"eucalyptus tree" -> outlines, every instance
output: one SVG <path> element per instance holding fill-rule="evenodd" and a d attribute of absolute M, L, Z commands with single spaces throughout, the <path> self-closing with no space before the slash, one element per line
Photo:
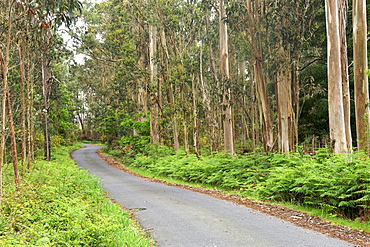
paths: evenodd
<path fill-rule="evenodd" d="M 80 7 L 79 1 L 29 1 L 25 0 L 21 1 L 10 0 L 0 2 L 1 15 L 0 34 L 0 65 L 2 86 L 1 91 L 2 95 L 1 110 L 0 166 L 1 170 L 4 162 L 5 149 L 8 137 L 10 138 L 11 156 L 14 169 L 14 177 L 16 185 L 20 186 L 20 174 L 18 166 L 18 159 L 17 140 L 21 139 L 21 156 L 22 165 L 24 165 L 26 160 L 26 154 L 28 151 L 28 168 L 32 159 L 33 145 L 32 133 L 33 129 L 32 119 L 36 116 L 33 111 L 33 78 L 37 78 L 38 74 L 34 68 L 37 63 L 36 57 L 41 49 L 31 49 L 31 43 L 40 48 L 36 43 L 57 29 L 63 23 L 70 26 L 74 13 L 74 9 Z M 19 102 L 21 107 L 20 114 L 15 114 L 14 110 Z M 16 126 L 20 126 L 20 138 L 17 135 Z M 26 132 L 28 132 L 28 146 L 26 143 Z M 18 89 L 19 95 L 14 93 Z M 37 60 L 42 60 L 39 56 Z"/>
<path fill-rule="evenodd" d="M 364 150 L 369 151 L 369 130 L 370 122 L 369 99 L 368 76 L 366 72 L 368 66 L 367 35 L 367 19 L 366 15 L 367 11 L 366 0 L 353 0 L 353 45 L 354 77 L 355 106 L 357 141 L 357 146 L 358 150 Z"/>
<path fill-rule="evenodd" d="M 220 66 L 221 76 L 223 84 L 223 101 L 222 99 L 223 111 L 224 147 L 226 151 L 232 153 L 230 154 L 235 154 L 234 141 L 234 122 L 232 112 L 232 98 L 230 74 L 229 69 L 229 55 L 228 48 L 229 50 L 228 42 L 227 19 L 225 5 L 224 0 L 219 0 L 219 21 L 220 59 Z"/>
<path fill-rule="evenodd" d="M 213 151 L 221 149 L 223 138 L 224 149 L 231 150 L 227 145 L 249 136 L 254 148 L 262 140 L 265 152 L 274 150 L 278 139 L 280 151 L 286 152 L 292 150 L 298 141 L 298 124 L 303 108 L 307 99 L 321 90 L 326 81 L 319 87 L 315 81 L 320 75 L 313 74 L 311 68 L 318 67 L 325 49 L 320 46 L 325 37 L 321 27 L 323 23 L 316 16 L 325 10 L 319 0 L 247 1 L 227 1 L 213 0 L 203 1 L 157 0 L 143 1 L 116 1 L 98 4 L 99 12 L 92 19 L 97 20 L 95 24 L 91 22 L 81 36 L 83 41 L 81 48 L 89 57 L 80 73 L 86 92 L 91 89 L 91 105 L 96 104 L 100 95 L 104 106 L 113 105 L 117 115 L 124 107 L 127 112 L 142 113 L 135 118 L 143 122 L 148 116 L 144 114 L 151 111 L 152 142 L 174 146 L 176 150 L 183 146 L 189 153 L 191 142 L 197 149 L 203 144 Z M 341 61 L 345 60 L 343 30 L 345 24 L 346 0 L 337 5 L 337 13 L 341 46 Z M 342 86 L 341 98 L 344 103 L 349 101 L 347 86 Z M 350 141 L 347 123 L 343 132 L 347 133 L 346 146 Z M 100 112 L 101 119 L 108 118 L 110 113 Z M 344 115 L 348 117 L 347 106 L 343 106 Z M 315 105 L 311 111 L 319 110 Z M 116 139 L 122 133 L 115 133 Z M 349 72 L 340 72 L 344 76 Z M 120 128 L 117 120 L 116 129 Z M 343 83 L 349 81 L 342 78 Z M 189 139 L 192 131 L 193 139 Z"/>
<path fill-rule="evenodd" d="M 265 19 L 266 15 L 266 2 L 258 0 L 256 1 L 246 0 L 246 9 L 248 16 L 248 23 L 249 27 L 248 30 L 252 48 L 251 50 L 252 56 L 252 60 L 254 77 L 253 77 L 256 83 L 257 95 L 258 103 L 258 107 L 260 115 L 260 123 L 262 126 L 262 137 L 264 150 L 268 152 L 273 150 L 274 146 L 274 136 L 271 115 L 270 108 L 270 104 L 267 92 L 267 78 L 263 72 L 264 68 L 264 37 L 262 36 L 264 28 L 263 23 Z"/>
<path fill-rule="evenodd" d="M 298 42 L 293 38 L 296 37 L 300 38 L 297 31 L 291 27 L 299 27 L 301 23 L 295 23 L 299 21 L 297 15 L 301 10 L 300 5 L 300 1 L 295 1 L 297 5 L 292 5 L 290 0 L 274 2 L 267 8 L 268 18 L 266 39 L 269 44 L 269 58 L 270 63 L 268 67 L 270 77 L 275 83 L 275 92 L 278 121 L 279 150 L 282 152 L 288 152 L 294 148 L 296 129 L 297 128 L 296 123 L 295 109 L 293 107 L 293 96 L 297 93 L 292 91 L 297 87 L 293 87 L 293 73 L 295 70 L 293 60 L 294 53 L 298 52 L 299 47 L 293 45 Z M 299 82 L 295 81 L 296 85 Z"/>
<path fill-rule="evenodd" d="M 239 149 L 243 147 L 244 151 L 250 149 L 255 151 L 256 145 L 260 145 L 258 136 L 260 129 L 256 117 L 257 111 L 256 107 L 255 86 L 252 61 L 251 46 L 248 30 L 249 30 L 248 17 L 244 1 L 233 1 L 228 3 L 227 12 L 227 23 L 230 28 L 229 37 L 229 57 L 231 85 L 233 96 L 232 104 L 233 108 L 234 126 L 234 136 L 235 142 L 240 142 L 241 145 Z"/>
<path fill-rule="evenodd" d="M 183 146 L 188 153 L 190 149 L 189 130 L 193 132 L 193 145 L 198 142 L 196 138 L 201 131 L 197 126 L 197 119 L 198 114 L 197 103 L 197 92 L 198 88 L 196 82 L 198 76 L 199 42 L 199 30 L 202 25 L 202 20 L 196 2 L 192 1 L 172 1 L 167 4 L 170 9 L 162 8 L 157 10 L 162 14 L 160 15 L 162 32 L 161 39 L 161 47 L 164 58 L 162 63 L 164 70 L 162 74 L 162 79 L 169 95 L 169 107 L 172 108 L 172 128 L 174 144 L 176 144 L 176 140 L 177 132 L 181 133 L 178 129 L 177 125 L 184 127 L 182 131 Z M 179 148 L 181 139 L 177 138 L 179 143 L 177 145 Z M 177 93 L 181 97 L 175 97 Z"/>
<path fill-rule="evenodd" d="M 44 146 L 44 156 L 46 160 L 51 160 L 51 142 L 50 137 L 49 114 L 50 104 L 49 102 L 52 84 L 51 64 L 53 59 L 53 47 L 56 43 L 56 30 L 63 24 L 69 27 L 75 19 L 76 11 L 81 11 L 82 4 L 77 0 L 60 0 L 58 1 L 43 1 L 43 3 L 39 9 L 35 8 L 34 11 L 35 15 L 34 17 L 38 19 L 40 29 L 41 55 L 42 62 L 41 63 L 42 74 L 43 102 Z"/>
<path fill-rule="evenodd" d="M 21 147 L 22 145 L 21 153 L 21 157 L 22 167 L 23 167 L 26 161 L 26 154 L 27 150 L 26 139 L 26 90 L 26 82 L 25 55 L 25 46 L 24 38 L 22 38 L 18 43 L 18 49 L 19 69 L 20 77 L 21 89 L 20 87 L 21 93 L 20 91 L 21 97 Z"/>
<path fill-rule="evenodd" d="M 150 77 L 148 79 L 149 83 L 147 89 L 150 95 L 148 107 L 151 113 L 152 142 L 171 143 L 176 151 L 182 143 L 185 147 L 189 151 L 188 129 L 188 122 L 192 117 L 189 110 L 192 104 L 187 99 L 191 94 L 190 90 L 191 86 L 190 82 L 194 80 L 195 76 L 193 63 L 189 62 L 198 56 L 194 38 L 199 35 L 197 30 L 198 26 L 199 14 L 196 10 L 196 3 L 192 1 L 175 1 L 152 1 L 149 3 L 145 1 L 135 1 L 129 5 L 131 14 L 134 17 L 132 26 L 142 34 L 139 43 L 141 48 L 138 65 L 141 69 L 145 68 Z M 140 86 L 140 95 L 146 95 L 142 93 L 144 88 Z M 147 58 L 147 64 L 143 62 L 145 55 Z M 181 139 L 179 133 L 183 133 Z M 144 51 L 149 51 L 146 55 Z M 147 44 L 146 48 L 143 44 Z"/>
<path fill-rule="evenodd" d="M 265 66 L 265 72 L 268 76 L 270 80 L 275 82 L 275 96 L 277 112 L 278 135 L 279 141 L 279 151 L 286 152 L 293 150 L 298 141 L 298 123 L 300 115 L 300 88 L 302 79 L 300 73 L 308 64 L 312 63 L 313 51 L 307 48 L 310 46 L 318 25 L 315 20 L 317 13 L 321 7 L 318 1 L 314 0 L 299 0 L 297 1 L 287 0 L 281 1 L 271 1 L 266 8 L 266 25 L 265 30 L 267 50 L 265 60 L 269 62 Z"/>
<path fill-rule="evenodd" d="M 149 24 L 149 64 L 150 82 L 152 90 L 151 94 L 150 115 L 150 139 L 152 144 L 157 144 L 160 142 L 159 131 L 158 121 L 159 115 L 159 110 L 161 106 L 160 101 L 161 94 L 160 93 L 160 86 L 158 78 L 156 59 L 157 47 L 157 39 L 158 39 L 156 26 L 152 24 Z"/>
<path fill-rule="evenodd" d="M 76 102 L 82 100 L 86 107 L 80 106 L 78 114 L 86 133 L 99 129 L 103 131 L 104 126 L 99 126 L 99 121 L 103 122 L 110 119 L 109 114 L 117 114 L 124 110 L 131 113 L 140 121 L 144 121 L 148 112 L 149 78 L 149 52 L 148 27 L 142 16 L 144 12 L 140 10 L 141 6 L 139 2 L 132 3 L 127 2 L 115 1 L 111 3 L 104 2 L 100 4 L 88 5 L 83 13 L 84 29 L 78 30 L 72 35 L 77 39 L 78 52 L 87 55 L 83 64 L 74 66 L 74 72 L 79 78 L 80 88 L 76 89 L 81 97 L 75 99 Z M 110 133 L 109 144 L 114 140 L 117 145 L 119 137 L 120 122 L 122 118 L 114 120 L 115 128 L 109 128 L 114 132 Z M 136 134 L 135 129 L 133 128 L 131 134 Z M 107 111 L 108 107 L 116 112 Z M 87 107 L 89 111 L 85 112 Z"/>
<path fill-rule="evenodd" d="M 344 108 L 343 95 L 342 80 L 341 47 L 339 13 L 338 5 L 338 0 L 325 0 L 326 16 L 327 33 L 328 71 L 328 89 L 329 111 L 330 144 L 333 152 L 338 153 L 343 153 L 348 152 L 347 145 L 344 116 Z"/>
<path fill-rule="evenodd" d="M 2 197 L 2 170 L 4 163 L 4 159 L 6 139 L 6 135 L 8 134 L 6 130 L 7 112 L 7 105 L 9 94 L 8 78 L 10 54 L 11 50 L 13 18 L 13 9 L 14 1 L 7 1 L 0 4 L 2 14 L 1 16 L 3 23 L 3 28 L 7 32 L 3 32 L 1 36 L 2 47 L 0 54 L 0 64 L 2 84 L 1 90 L 2 94 L 1 111 L 1 128 L 0 151 L 0 202 Z M 15 174 L 15 180 L 17 185 L 19 185 L 19 176 L 18 172 L 17 163 L 14 164 Z"/>
<path fill-rule="evenodd" d="M 213 17 L 217 13 L 216 4 L 211 1 L 203 1 L 200 6 L 200 10 L 203 16 L 203 20 L 204 24 L 202 28 L 199 32 L 200 45 L 199 60 L 199 65 L 200 87 L 202 98 L 204 116 L 206 124 L 207 144 L 211 152 L 218 151 L 222 139 L 220 135 L 221 125 L 218 114 L 220 106 L 219 104 L 220 100 L 220 82 L 218 73 L 216 67 L 216 56 L 215 56 L 217 44 L 219 41 L 219 28 L 217 28 L 219 24 L 219 20 Z"/>
<path fill-rule="evenodd" d="M 351 115 L 350 111 L 351 107 L 350 83 L 348 67 L 349 67 L 348 61 L 347 46 L 347 34 L 346 30 L 348 23 L 348 0 L 339 0 L 338 4 L 339 29 L 340 41 L 340 45 L 341 67 L 342 87 L 344 115 L 345 128 L 346 142 L 348 152 L 352 152 L 352 138 L 351 123 L 350 125 L 351 119 Z"/>
<path fill-rule="evenodd" d="M 0 169 L 2 169 L 6 140 L 5 136 L 9 133 L 11 141 L 12 159 L 14 170 L 14 177 L 16 185 L 20 187 L 20 177 L 18 165 L 18 160 L 16 138 L 13 116 L 12 107 L 12 103 L 9 85 L 9 71 L 11 63 L 11 54 L 14 47 L 15 42 L 14 37 L 14 28 L 17 18 L 24 16 L 24 13 L 21 8 L 16 1 L 11 0 L 3 2 L 1 6 L 5 13 L 3 17 L 4 18 L 3 27 L 4 32 L 2 32 L 2 48 L 0 54 L 0 64 L 2 84 L 2 124 L 0 150 Z M 7 134 L 6 127 L 6 121 L 8 122 L 9 132 Z"/>

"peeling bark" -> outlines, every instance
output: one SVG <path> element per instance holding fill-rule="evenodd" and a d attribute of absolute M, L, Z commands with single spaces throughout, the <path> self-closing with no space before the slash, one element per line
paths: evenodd
<path fill-rule="evenodd" d="M 331 144 L 331 148 L 334 153 L 344 153 L 348 152 L 347 146 L 344 116 L 343 91 L 342 84 L 341 52 L 341 44 L 339 28 L 339 19 L 338 0 L 325 0 L 326 16 L 327 35 L 328 65 L 328 92 L 329 114 L 329 124 Z"/>
<path fill-rule="evenodd" d="M 278 72 L 277 77 L 277 101 L 278 111 L 279 133 L 279 148 L 280 152 L 286 153 L 291 151 L 292 142 L 291 142 L 293 133 L 292 133 L 294 121 L 294 114 L 292 106 L 292 97 L 291 72 L 289 64 L 284 61 Z M 285 51 L 281 46 L 279 54 L 283 57 L 285 56 Z M 286 57 L 282 59 L 286 61 L 288 60 Z"/>
<path fill-rule="evenodd" d="M 224 150 L 232 154 L 236 153 L 235 152 L 234 143 L 234 135 L 233 126 L 234 124 L 232 112 L 232 95 L 230 85 L 229 59 L 228 50 L 228 38 L 226 18 L 226 12 L 223 0 L 220 0 L 220 11 L 219 15 L 220 31 L 220 68 L 222 77 L 223 89 L 223 117 L 224 139 Z"/>
<path fill-rule="evenodd" d="M 355 107 L 357 139 L 357 144 L 358 150 L 364 150 L 369 151 L 369 135 L 368 131 L 370 126 L 369 98 L 368 79 L 366 72 L 368 64 L 367 53 L 367 33 L 366 10 L 366 0 L 353 0 L 353 39 L 354 71 L 354 77 Z"/>
<path fill-rule="evenodd" d="M 345 132 L 348 152 L 351 152 L 352 148 L 352 139 L 350 119 L 350 97 L 349 82 L 348 65 L 347 46 L 346 29 L 347 25 L 347 21 L 348 1 L 346 0 L 338 0 L 339 8 L 339 22 L 340 46 L 341 66 L 342 72 L 341 77 L 342 75 L 343 104 L 344 110 Z"/>
<path fill-rule="evenodd" d="M 260 3 L 260 1 L 252 2 L 251 0 L 247 0 L 246 3 L 248 14 L 249 32 L 252 44 L 252 64 L 254 64 L 254 78 L 256 83 L 257 99 L 258 107 L 260 114 L 260 122 L 262 126 L 262 136 L 264 151 L 267 152 L 271 152 L 274 146 L 273 133 L 270 110 L 269 102 L 266 87 L 266 78 L 263 74 L 263 59 L 262 46 L 260 38 L 258 37 L 258 33 L 261 32 L 260 21 L 261 16 L 264 12 L 260 13 L 255 9 L 264 9 L 264 3 Z"/>
<path fill-rule="evenodd" d="M 159 128 L 158 124 L 159 112 L 159 98 L 158 100 L 159 95 L 156 91 L 157 87 L 157 68 L 154 60 L 156 51 L 157 41 L 157 29 L 153 25 L 149 25 L 149 40 L 150 38 L 149 47 L 150 69 L 150 81 L 152 88 L 151 96 L 150 115 L 150 140 L 152 144 L 158 143 L 160 142 L 159 135 Z"/>

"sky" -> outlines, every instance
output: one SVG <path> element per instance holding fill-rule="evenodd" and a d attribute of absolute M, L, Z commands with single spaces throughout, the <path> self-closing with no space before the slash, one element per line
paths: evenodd
<path fill-rule="evenodd" d="M 73 52 L 74 48 L 73 47 L 71 38 L 66 31 L 64 31 L 62 30 L 66 28 L 61 28 L 62 31 L 61 31 L 63 39 L 68 49 L 72 50 Z M 84 62 L 84 58 L 88 57 L 87 56 L 83 54 L 75 54 L 74 59 L 78 64 L 83 64 Z M 85 2 L 101 3 L 102 2 L 106 0 L 80 0 L 82 3 Z M 79 20 L 76 25 L 78 26 L 82 26 L 84 25 L 83 21 Z"/>

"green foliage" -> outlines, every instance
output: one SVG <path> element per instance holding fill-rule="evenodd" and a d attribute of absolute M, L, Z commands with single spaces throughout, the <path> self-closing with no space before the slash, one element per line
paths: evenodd
<path fill-rule="evenodd" d="M 137 155 L 131 165 L 131 166 L 138 167 L 154 172 L 159 176 L 165 176 L 184 181 L 188 181 L 216 186 L 229 189 L 240 189 L 252 186 L 265 175 L 265 158 L 268 157 L 251 155 L 247 158 L 235 159 L 230 154 L 224 153 L 208 156 L 204 156 L 198 159 L 196 155 L 185 155 L 185 152 L 181 151 L 174 155 L 164 156 L 161 154 L 153 156 L 146 154 Z"/>
<path fill-rule="evenodd" d="M 24 174 L 23 186 L 17 190 L 12 186 L 11 166 L 6 166 L 4 176 L 5 180 L 4 193 L 0 215 L 0 246 L 7 246 L 118 246 L 149 246 L 149 240 L 135 229 L 128 213 L 122 211 L 118 205 L 111 202 L 105 195 L 104 191 L 98 184 L 98 179 L 93 177 L 86 171 L 79 169 L 68 156 L 68 152 L 74 148 L 59 148 L 53 162 L 37 161 L 32 172 Z"/>
<path fill-rule="evenodd" d="M 74 104 L 72 101 L 73 94 L 67 90 L 67 86 L 64 82 L 57 81 L 57 84 L 52 89 L 49 114 L 51 126 L 51 134 L 60 136 L 67 139 L 75 138 L 75 135 L 78 130 L 77 124 L 74 122 L 75 117 L 73 112 L 75 108 Z M 58 65 L 60 66 L 55 66 L 55 70 L 62 70 L 55 73 L 63 74 L 64 77 L 67 72 L 63 71 L 65 64 Z"/>
<path fill-rule="evenodd" d="M 308 156 L 301 157 L 301 160 L 291 165 L 275 166 L 270 169 L 269 175 L 266 180 L 259 184 L 253 193 L 257 194 L 258 196 L 275 200 L 289 201 L 293 201 L 297 203 L 314 205 L 345 217 L 352 219 L 366 215 L 368 211 L 370 201 L 368 196 L 370 187 L 368 158 L 358 154 L 352 156 L 342 155 L 343 156 L 328 154 L 325 159 L 323 151 L 317 158 Z M 281 155 L 278 159 L 283 163 L 287 164 L 291 157 L 284 157 Z"/>
<path fill-rule="evenodd" d="M 274 154 L 267 155 L 262 153 L 255 153 L 242 156 L 236 158 L 224 153 L 208 156 L 203 156 L 199 159 L 194 155 L 186 155 L 183 151 L 167 156 L 166 152 L 154 154 L 139 154 L 130 162 L 130 166 L 154 173 L 159 177 L 166 177 L 186 182 L 191 182 L 214 186 L 223 189 L 237 191 L 241 194 L 256 198 L 284 202 L 290 202 L 302 205 L 309 205 L 346 218 L 353 219 L 364 217 L 369 214 L 370 202 L 370 171 L 369 159 L 359 152 L 352 155 L 334 155 L 326 149 L 321 149 L 314 156 L 306 155 L 302 153 Z"/>
<path fill-rule="evenodd" d="M 120 110 L 111 106 L 110 105 L 107 109 L 106 114 L 100 117 L 100 122 L 98 130 L 101 134 L 103 134 L 108 138 L 105 141 L 110 149 L 115 149 L 115 148 L 119 147 L 119 137 L 125 134 L 125 130 L 120 125 L 121 122 L 128 117 L 128 113 L 124 110 L 126 109 Z"/>
<path fill-rule="evenodd" d="M 128 118 L 124 119 L 125 120 L 120 123 L 122 127 L 129 131 L 135 130 L 136 134 L 126 135 L 121 137 L 120 143 L 124 148 L 123 152 L 130 153 L 132 150 L 132 154 L 138 152 L 142 152 L 147 145 L 149 144 L 150 140 L 150 123 L 149 118 L 145 118 L 147 119 L 143 121 L 138 121 L 134 119 L 135 118 L 140 117 L 145 117 L 143 116 L 137 116 L 135 115 L 134 118 Z"/>
<path fill-rule="evenodd" d="M 145 136 L 149 136 L 150 134 L 150 122 L 148 118 L 148 116 L 137 114 L 139 115 L 135 115 L 134 118 L 140 117 L 142 118 L 146 118 L 146 120 L 142 121 L 138 121 L 132 118 L 128 118 L 124 119 L 125 120 L 121 122 L 121 126 L 127 129 L 133 129 L 133 127 L 138 134 L 138 135 Z"/>
<path fill-rule="evenodd" d="M 65 138 L 62 136 L 58 135 L 55 135 L 51 136 L 51 143 L 53 147 L 65 146 L 69 146 L 73 145 L 73 139 L 69 138 Z"/>

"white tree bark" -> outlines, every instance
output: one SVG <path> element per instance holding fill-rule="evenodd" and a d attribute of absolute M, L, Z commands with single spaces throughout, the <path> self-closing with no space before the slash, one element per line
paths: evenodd
<path fill-rule="evenodd" d="M 355 103 L 357 142 L 357 146 L 359 150 L 369 150 L 369 133 L 367 133 L 369 128 L 369 119 L 370 115 L 368 103 L 369 103 L 368 77 L 366 73 L 368 64 L 367 51 L 367 33 L 366 10 L 366 0 L 353 0 L 353 49 L 354 65 Z"/>
<path fill-rule="evenodd" d="M 155 56 L 157 44 L 157 30 L 155 26 L 151 25 L 149 25 L 149 51 L 150 65 L 149 63 L 150 69 L 150 80 L 152 87 L 152 88 L 157 87 L 157 68 L 155 62 Z M 150 139 L 152 144 L 157 143 L 159 143 L 159 128 L 158 123 L 159 107 L 158 103 L 159 105 L 158 93 L 156 92 L 151 92 L 150 118 Z"/>
<path fill-rule="evenodd" d="M 251 39 L 252 47 L 252 64 L 254 64 L 254 70 L 253 68 L 256 91 L 256 96 L 258 104 L 258 108 L 260 117 L 260 123 L 262 126 L 262 137 L 263 141 L 264 151 L 269 152 L 274 148 L 274 136 L 271 119 L 270 108 L 267 92 L 266 85 L 266 78 L 263 72 L 263 59 L 262 42 L 260 38 L 258 37 L 258 33 L 262 32 L 261 27 L 261 20 L 264 14 L 257 11 L 260 10 L 265 10 L 265 5 L 264 7 L 265 2 L 247 0 L 246 5 L 248 13 L 249 33 Z M 257 130 L 256 137 L 259 135 Z M 256 138 L 257 140 L 260 138 Z"/>
<path fill-rule="evenodd" d="M 291 81 L 292 83 L 291 76 L 290 67 L 288 63 L 283 63 L 280 68 L 277 75 L 277 102 L 278 108 L 279 130 L 279 146 L 280 152 L 286 153 L 290 151 L 291 130 L 293 129 L 293 122 L 294 118 L 292 118 L 292 114 L 294 114 L 292 110 L 292 96 Z M 280 49 L 281 58 L 285 56 L 285 52 L 283 46 Z M 287 58 L 283 58 L 283 60 L 287 60 Z"/>
<path fill-rule="evenodd" d="M 223 111 L 224 119 L 223 117 L 224 139 L 224 150 L 232 154 L 236 153 L 235 152 L 234 147 L 234 136 L 233 125 L 232 106 L 231 99 L 232 101 L 231 89 L 229 84 L 230 74 L 229 69 L 228 46 L 228 38 L 226 17 L 226 12 L 224 2 L 223 0 L 220 0 L 220 10 L 219 19 L 220 29 L 219 33 L 220 37 L 220 67 L 222 76 L 223 88 Z"/>
<path fill-rule="evenodd" d="M 341 51 L 341 44 L 339 27 L 338 0 L 325 0 L 327 34 L 328 72 L 328 93 L 329 115 L 329 123 L 331 148 L 334 153 L 348 153 L 347 146 L 344 117 L 343 93 L 342 86 Z"/>
<path fill-rule="evenodd" d="M 339 31 L 341 43 L 341 63 L 342 75 L 341 73 L 342 78 L 343 100 L 344 112 L 345 130 L 347 146 L 347 150 L 350 152 L 352 149 L 352 137 L 350 119 L 350 97 L 349 80 L 348 65 L 347 46 L 346 29 L 347 25 L 347 21 L 348 1 L 346 0 L 338 0 L 339 8 Z"/>

